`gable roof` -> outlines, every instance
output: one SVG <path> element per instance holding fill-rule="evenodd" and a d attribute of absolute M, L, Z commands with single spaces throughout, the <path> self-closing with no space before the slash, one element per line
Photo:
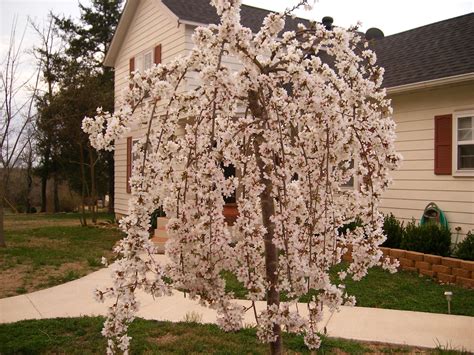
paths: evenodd
<path fill-rule="evenodd" d="M 469 80 L 474 80 L 474 13 L 464 15 L 438 22 L 392 35 L 372 42 L 371 46 L 376 52 L 379 64 L 385 68 L 384 81 L 383 85 L 388 88 L 395 88 L 408 86 L 419 83 L 438 81 L 445 78 L 452 78 L 456 80 L 467 76 Z M 219 18 L 214 7 L 210 4 L 210 0 L 154 0 L 161 7 L 178 21 L 185 24 L 195 25 L 218 24 Z M 128 0 L 106 57 L 103 65 L 113 66 L 121 44 L 140 0 Z M 271 11 L 247 5 L 241 5 L 241 20 L 243 25 L 249 28 L 254 32 L 258 32 L 264 19 Z M 308 24 L 309 20 L 298 18 L 286 18 L 285 30 L 294 30 L 298 23 Z"/>
<path fill-rule="evenodd" d="M 220 19 L 214 7 L 210 4 L 210 0 L 162 0 L 162 3 L 167 7 L 181 20 L 185 22 L 189 22 L 199 24 L 218 24 Z M 259 31 L 265 17 L 273 11 L 242 4 L 241 9 L 241 19 L 243 26 L 250 28 L 255 33 Z M 295 30 L 300 22 L 308 26 L 309 20 L 298 18 L 287 18 L 284 31 Z"/>
<path fill-rule="evenodd" d="M 470 73 L 474 73 L 474 12 L 465 15 L 438 22 L 385 37 L 374 42 L 372 46 L 376 53 L 381 66 L 385 68 L 384 87 L 394 87 L 461 75 Z"/>

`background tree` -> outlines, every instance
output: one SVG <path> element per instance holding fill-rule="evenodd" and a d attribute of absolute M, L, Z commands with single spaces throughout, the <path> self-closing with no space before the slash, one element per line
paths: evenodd
<path fill-rule="evenodd" d="M 46 192 L 48 179 L 52 177 L 54 187 L 58 186 L 59 181 L 66 180 L 72 188 L 82 195 L 83 224 L 87 223 L 85 216 L 86 204 L 93 212 L 94 223 L 98 196 L 109 195 L 109 213 L 114 211 L 114 162 L 112 153 L 98 153 L 92 149 L 85 134 L 81 130 L 81 122 L 84 116 L 94 114 L 96 107 L 103 107 L 113 111 L 114 97 L 114 74 L 112 69 L 104 67 L 102 63 L 119 20 L 122 1 L 94 0 L 90 6 L 79 5 L 81 14 L 78 22 L 68 18 L 52 15 L 49 27 L 45 32 L 35 27 L 42 43 L 36 50 L 39 62 L 43 63 L 43 79 L 46 88 L 36 100 L 39 113 L 38 126 L 38 148 L 40 163 L 36 170 L 42 180 L 42 210 L 46 210 Z M 55 210 L 60 210 L 55 197 Z"/>
<path fill-rule="evenodd" d="M 111 351 L 126 350 L 129 344 L 127 327 L 138 307 L 134 291 L 140 288 L 156 297 L 168 293 L 171 287 L 187 290 L 192 298 L 217 310 L 219 326 L 228 331 L 241 329 L 245 311 L 253 311 L 256 318 L 258 338 L 270 344 L 272 354 L 282 353 L 282 331 L 305 333 L 305 344 L 313 350 L 321 344 L 316 330 L 325 306 L 333 311 L 343 304 L 353 305 L 356 301 L 340 287 L 347 276 L 359 281 L 374 264 L 395 270 L 388 259 L 384 260 L 378 247 L 385 239 L 382 230 L 383 218 L 376 208 L 382 193 L 390 182 L 389 172 L 398 166 L 399 156 L 394 149 L 395 137 L 390 105 L 381 86 L 383 70 L 376 65 L 376 57 L 354 29 L 329 28 L 313 23 L 282 33 L 291 10 L 281 14 L 269 14 L 257 34 L 240 24 L 240 0 L 212 0 L 221 19 L 220 24 L 196 29 L 193 38 L 195 47 L 187 57 L 173 60 L 142 73 L 136 71 L 131 82 L 132 88 L 115 114 L 101 112 L 93 119 L 86 119 L 83 124 L 95 147 L 110 150 L 114 141 L 139 124 L 146 124 L 149 129 L 136 148 L 137 160 L 132 173 L 129 215 L 120 222 L 127 235 L 116 249 L 119 259 L 115 265 L 113 286 L 96 294 L 100 301 L 107 295 L 114 299 L 103 329 Z M 171 262 L 163 266 L 153 259 L 155 249 L 149 238 L 150 214 L 161 206 L 169 217 L 167 254 Z M 248 291 L 249 308 L 232 301 L 233 295 L 225 290 L 224 271 L 233 273 Z M 237 193 L 238 216 L 231 234 L 223 215 L 225 197 Z M 349 249 L 354 260 L 333 279 L 329 272 Z M 229 54 L 240 62 L 241 68 L 233 72 L 222 59 Z M 185 89 L 186 77 L 198 77 L 200 84 L 195 90 Z M 298 298 L 306 294 L 312 295 L 304 310 L 297 307 Z M 350 190 L 343 187 L 355 175 L 359 187 Z M 235 177 L 226 177 L 224 169 L 232 165 L 236 171 Z M 255 303 L 258 299 L 266 302 L 265 310 L 257 310 Z M 184 135 L 175 135 L 184 122 Z M 165 112 L 156 111 L 164 100 Z M 357 221 L 353 229 L 346 226 Z M 299 5 L 309 6 L 304 0 Z M 287 300 L 282 302 L 282 292 Z"/>
<path fill-rule="evenodd" d="M 107 52 L 117 25 L 120 18 L 123 0 L 93 0 L 90 7 L 79 4 L 81 14 L 78 24 L 69 18 L 55 16 L 55 22 L 63 39 L 68 43 L 64 58 L 65 66 L 63 70 L 64 75 L 63 80 L 64 88 L 73 87 L 77 89 L 79 84 L 88 87 L 95 86 L 101 94 L 102 101 L 97 105 L 91 101 L 89 106 L 83 112 L 82 118 L 97 107 L 102 107 L 109 111 L 113 110 L 114 100 L 114 74 L 112 68 L 103 67 L 102 63 Z M 88 144 L 82 147 L 88 151 L 83 153 L 90 156 L 88 166 L 89 174 L 91 181 L 90 200 L 96 199 L 94 186 L 97 186 L 95 164 L 90 163 L 98 159 L 106 168 L 108 178 L 109 212 L 113 212 L 114 206 L 114 164 L 113 153 L 104 153 L 94 158 L 94 153 Z M 80 125 L 78 121 L 77 130 L 81 135 Z"/>
<path fill-rule="evenodd" d="M 1 63 L 0 72 L 0 91 L 1 95 L 0 108 L 0 161 L 1 165 L 0 169 L 0 247 L 6 247 L 4 231 L 4 205 L 11 172 L 18 163 L 29 141 L 28 131 L 34 117 L 33 102 L 39 79 L 39 71 L 34 72 L 32 76 L 26 78 L 21 76 L 21 59 L 25 54 L 22 47 L 24 32 L 19 36 L 16 31 L 16 21 L 14 21 L 11 31 L 10 40 L 6 54 Z"/>
<path fill-rule="evenodd" d="M 48 23 L 44 28 L 30 20 L 30 24 L 36 32 L 40 44 L 33 49 L 38 63 L 40 63 L 42 70 L 42 87 L 38 91 L 35 102 L 38 113 L 36 124 L 36 148 L 40 159 L 35 171 L 41 180 L 41 212 L 46 212 L 47 208 L 47 183 L 51 176 L 54 176 L 54 196 L 57 197 L 58 193 L 57 188 L 60 171 L 61 151 L 60 128 L 61 123 L 58 119 L 57 115 L 54 111 L 53 102 L 59 94 L 59 88 L 63 64 L 61 58 L 61 54 L 64 49 L 64 45 L 56 32 L 53 18 L 51 14 Z M 58 198 L 54 198 L 54 212 L 59 212 L 59 207 Z"/>

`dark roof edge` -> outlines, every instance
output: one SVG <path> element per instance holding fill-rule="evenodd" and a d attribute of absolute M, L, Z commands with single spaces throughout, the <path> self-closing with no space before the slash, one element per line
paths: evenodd
<path fill-rule="evenodd" d="M 460 18 L 474 15 L 474 11 L 469 13 L 465 14 L 454 17 L 423 25 L 403 31 L 388 35 L 383 38 L 388 38 L 402 34 L 408 33 L 409 32 L 416 31 L 422 28 L 428 27 L 434 25 L 459 19 Z"/>

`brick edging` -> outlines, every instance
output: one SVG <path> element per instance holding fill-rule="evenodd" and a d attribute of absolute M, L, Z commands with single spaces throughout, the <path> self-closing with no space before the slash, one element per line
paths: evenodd
<path fill-rule="evenodd" d="M 454 283 L 469 288 L 474 288 L 474 261 L 470 261 L 448 257 L 444 257 L 436 255 L 427 254 L 399 249 L 391 248 L 379 247 L 385 257 L 389 257 L 392 259 L 398 259 L 400 264 L 399 269 L 410 271 L 434 278 L 444 283 Z M 350 262 L 352 261 L 351 251 L 349 247 L 349 251 L 343 256 L 343 260 Z"/>
<path fill-rule="evenodd" d="M 412 271 L 435 278 L 444 283 L 455 283 L 462 286 L 470 288 L 474 288 L 474 261 L 470 261 L 422 253 L 411 251 L 381 247 L 383 254 L 393 259 L 398 259 L 400 263 L 400 269 Z"/>

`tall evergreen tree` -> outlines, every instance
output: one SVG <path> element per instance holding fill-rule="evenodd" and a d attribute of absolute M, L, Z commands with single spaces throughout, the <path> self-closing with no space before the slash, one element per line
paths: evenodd
<path fill-rule="evenodd" d="M 84 116 L 93 114 L 98 106 L 113 110 L 114 100 L 114 75 L 113 70 L 102 65 L 120 17 L 123 0 L 93 0 L 89 7 L 79 3 L 80 13 L 79 21 L 52 14 L 56 31 L 66 45 L 54 65 L 55 80 L 60 84 L 58 90 L 46 100 L 42 99 L 43 105 L 44 121 L 40 128 L 44 136 L 41 155 L 41 169 L 51 174 L 55 169 L 60 171 L 73 187 L 82 193 L 84 202 L 94 205 L 99 194 L 108 194 L 110 198 L 109 210 L 113 211 L 114 177 L 114 162 L 112 153 L 98 155 L 90 147 L 86 137 L 81 130 L 81 121 Z M 105 171 L 107 176 L 98 175 L 97 171 Z M 78 170 L 82 173 L 78 183 Z"/>

